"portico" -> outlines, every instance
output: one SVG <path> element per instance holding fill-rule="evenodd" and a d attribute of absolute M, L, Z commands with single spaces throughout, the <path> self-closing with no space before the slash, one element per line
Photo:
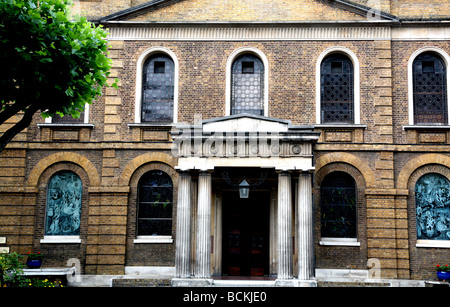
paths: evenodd
<path fill-rule="evenodd" d="M 255 188 L 248 201 L 256 201 L 265 206 L 265 198 L 269 197 L 267 215 L 246 215 L 249 220 L 256 218 L 268 219 L 267 224 L 261 223 L 260 233 L 265 232 L 269 235 L 260 235 L 260 245 L 267 244 L 261 250 L 264 266 L 269 268 L 249 270 L 243 266 L 240 275 L 265 274 L 277 277 L 276 284 L 282 286 L 295 286 L 314 277 L 314 262 L 312 210 L 312 173 L 314 169 L 312 149 L 320 134 L 310 126 L 294 126 L 288 121 L 253 115 L 242 114 L 202 121 L 196 125 L 177 126 L 172 133 L 174 144 L 173 152 L 178 158 L 177 168 L 179 172 L 176 247 L 176 275 L 172 282 L 174 286 L 191 286 L 213 284 L 213 276 L 231 274 L 229 269 L 223 269 L 229 255 L 223 249 L 223 224 L 229 224 L 231 218 L 222 212 L 229 212 L 233 201 L 236 213 L 245 203 L 239 204 L 230 195 L 238 196 L 237 185 L 251 169 L 254 174 L 271 173 L 270 180 L 261 175 L 256 175 L 248 182 Z M 242 249 L 243 242 L 250 243 L 240 236 L 244 230 L 237 228 L 236 240 Z M 224 177 L 224 170 L 233 170 L 233 177 Z M 294 253 L 298 262 L 294 266 Z M 259 207 L 251 207 L 256 211 Z"/>

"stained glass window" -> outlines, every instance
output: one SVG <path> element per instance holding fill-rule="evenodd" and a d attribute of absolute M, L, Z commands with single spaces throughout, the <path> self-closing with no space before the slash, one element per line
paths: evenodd
<path fill-rule="evenodd" d="M 414 124 L 448 124 L 447 87 L 447 75 L 445 62 L 440 56 L 432 52 L 425 52 L 416 57 L 413 63 L 413 92 Z"/>
<path fill-rule="evenodd" d="M 417 239 L 438 240 L 450 240 L 450 184 L 448 179 L 439 174 L 432 173 L 422 176 L 417 182 L 415 188 L 416 213 L 417 225 Z"/>
<path fill-rule="evenodd" d="M 337 171 L 327 175 L 322 182 L 320 190 L 321 231 L 321 237 L 344 238 L 356 238 L 356 191 L 354 179 L 346 173 Z"/>
<path fill-rule="evenodd" d="M 142 122 L 169 123 L 173 122 L 174 102 L 174 63 L 171 58 L 163 54 L 157 54 L 147 59 L 144 64 L 143 71 L 142 107 Z"/>
<path fill-rule="evenodd" d="M 343 54 L 335 53 L 337 54 L 332 54 L 325 58 L 321 64 L 321 123 L 341 123 L 354 124 L 354 102 L 353 97 L 354 85 L 353 64 L 349 58 Z"/>
<path fill-rule="evenodd" d="M 70 171 L 62 171 L 57 173 L 50 179 L 47 190 L 47 205 L 46 212 L 45 235 L 56 235 L 60 236 L 79 235 L 80 233 L 81 208 L 82 202 L 82 183 L 80 177 L 76 174 Z"/>
<path fill-rule="evenodd" d="M 251 54 L 247 54 L 239 57 L 234 61 L 232 66 L 231 111 L 231 115 L 244 113 L 248 113 L 258 115 L 264 115 L 264 66 L 261 60 L 257 57 Z"/>
<path fill-rule="evenodd" d="M 152 170 L 143 175 L 139 182 L 138 189 L 138 220 L 137 231 L 138 235 L 172 235 L 172 220 L 173 198 L 173 186 L 171 178 L 165 172 L 157 170 Z"/>

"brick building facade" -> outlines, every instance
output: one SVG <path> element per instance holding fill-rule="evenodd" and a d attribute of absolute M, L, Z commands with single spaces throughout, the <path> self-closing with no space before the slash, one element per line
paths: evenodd
<path fill-rule="evenodd" d="M 206 1 L 80 0 L 77 4 L 83 15 L 109 29 L 109 56 L 113 61 L 112 77 L 120 80 L 118 89 L 106 88 L 103 97 L 89 106 L 82 121 L 46 122 L 38 114 L 29 128 L 16 137 L 0 155 L 0 234 L 12 251 L 23 253 L 35 248 L 46 253 L 45 266 L 64 266 L 70 258 L 79 258 L 84 275 L 120 275 L 132 270 L 167 270 L 178 280 L 209 280 L 215 276 L 255 275 L 278 276 L 278 280 L 314 280 L 314 271 L 329 274 L 338 269 L 369 270 L 374 262 L 383 279 L 436 279 L 434 267 L 450 259 L 450 126 L 449 121 L 450 5 L 447 0 L 397 1 L 392 0 L 324 1 Z M 79 210 L 56 219 L 55 206 L 65 206 L 51 192 L 53 183 L 58 191 L 67 187 L 70 173 L 71 187 L 80 181 L 83 188 L 67 197 L 81 200 Z M 245 177 L 251 185 L 249 200 L 237 198 L 238 185 Z M 211 145 L 211 136 L 221 141 L 219 150 L 207 153 L 205 148 Z M 234 225 L 231 221 L 245 218 L 252 226 Z M 78 228 L 70 233 L 69 220 Z M 262 227 L 249 222 L 257 218 Z M 239 133 L 243 136 L 240 152 Z M 166 194 L 166 202 L 159 201 Z"/>

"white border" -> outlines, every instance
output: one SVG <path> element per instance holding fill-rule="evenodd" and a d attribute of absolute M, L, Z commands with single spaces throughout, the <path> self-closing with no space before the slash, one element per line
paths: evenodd
<path fill-rule="evenodd" d="M 427 46 L 419 49 L 414 52 L 410 57 L 408 63 L 408 69 L 407 67 L 408 73 L 408 124 L 411 126 L 415 126 L 414 122 L 413 93 L 413 63 L 416 57 L 422 53 L 430 51 L 437 53 L 442 56 L 446 66 L 447 70 L 447 102 L 448 120 L 447 125 L 450 124 L 450 109 L 449 105 L 450 93 L 450 73 L 449 69 L 450 57 L 445 51 L 439 48 L 432 46 Z"/>
<path fill-rule="evenodd" d="M 330 47 L 325 50 L 318 58 L 316 64 L 316 124 L 321 124 L 321 107 L 320 109 L 321 101 L 321 64 L 325 57 L 332 53 L 342 53 L 348 56 L 351 60 L 353 64 L 354 76 L 354 120 L 353 124 L 357 125 L 360 124 L 360 65 L 356 54 L 349 49 L 345 47 Z"/>
<path fill-rule="evenodd" d="M 267 58 L 263 52 L 255 48 L 251 47 L 243 47 L 234 51 L 229 57 L 227 62 L 226 71 L 226 95 L 225 112 L 225 116 L 231 115 L 231 84 L 232 74 L 231 70 L 234 60 L 239 56 L 243 54 L 248 53 L 258 56 L 263 63 L 264 67 L 264 112 L 263 116 L 269 116 L 269 63 Z"/>
<path fill-rule="evenodd" d="M 142 92 L 142 88 L 143 66 L 146 59 L 153 54 L 158 53 L 163 53 L 169 56 L 173 60 L 174 64 L 174 106 L 173 123 L 177 123 L 178 119 L 178 90 L 179 86 L 178 82 L 179 72 L 179 63 L 177 58 L 174 52 L 167 48 L 163 47 L 153 47 L 149 49 L 142 53 L 137 62 L 136 77 L 136 83 L 135 106 L 135 123 L 141 123 L 141 114 Z"/>

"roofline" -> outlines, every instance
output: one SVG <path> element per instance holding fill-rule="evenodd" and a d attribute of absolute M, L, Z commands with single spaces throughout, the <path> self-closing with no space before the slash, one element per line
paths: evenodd
<path fill-rule="evenodd" d="M 113 21 L 123 21 L 131 18 L 159 8 L 165 6 L 175 3 L 180 2 L 186 0 L 152 0 L 145 3 L 120 11 L 101 18 L 94 22 L 102 24 L 109 23 Z M 363 16 L 369 16 L 369 14 L 375 14 L 381 18 L 387 21 L 396 22 L 400 22 L 400 19 L 396 16 L 365 6 L 358 4 L 345 0 L 324 0 L 325 3 L 357 14 Z"/>

